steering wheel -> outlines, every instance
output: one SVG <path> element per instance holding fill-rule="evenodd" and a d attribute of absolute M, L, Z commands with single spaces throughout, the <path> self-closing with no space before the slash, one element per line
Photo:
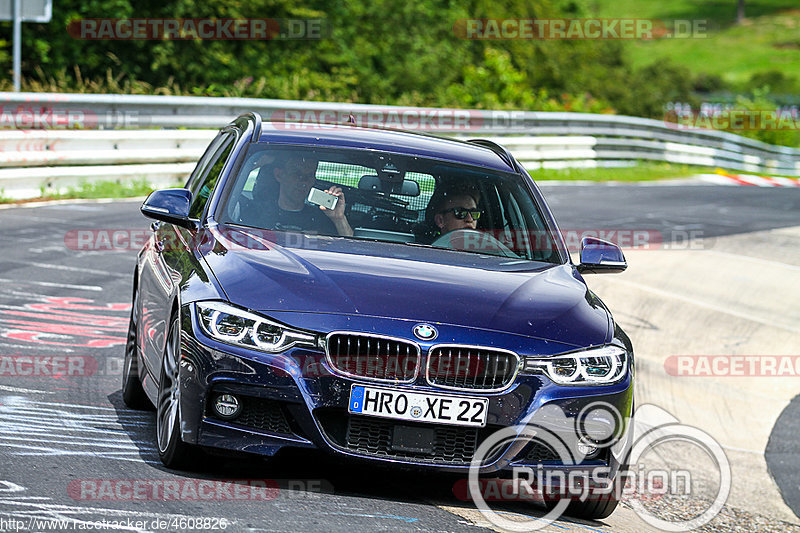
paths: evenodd
<path fill-rule="evenodd" d="M 519 256 L 504 244 L 487 232 L 470 229 L 458 229 L 442 235 L 432 242 L 432 246 L 466 251 L 470 251 L 486 253 L 494 255 L 500 255 L 511 258 L 519 258 Z"/>

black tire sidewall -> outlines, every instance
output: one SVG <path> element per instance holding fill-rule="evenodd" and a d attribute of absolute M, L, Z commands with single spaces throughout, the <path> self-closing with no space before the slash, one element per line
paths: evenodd
<path fill-rule="evenodd" d="M 198 454 L 199 450 L 197 446 L 183 442 L 180 432 L 181 418 L 180 399 L 178 409 L 172 428 L 170 428 L 170 433 L 169 442 L 164 451 L 162 452 L 158 443 L 158 422 L 159 418 L 157 406 L 156 408 L 156 423 L 155 427 L 156 447 L 158 451 L 159 457 L 163 464 L 169 468 L 186 470 L 197 464 Z M 171 318 L 171 323 L 168 334 L 167 342 L 171 342 L 174 332 L 173 328 L 180 328 L 180 323 L 177 314 Z M 159 384 L 159 392 L 157 398 L 161 397 L 165 374 L 165 365 L 162 360 L 161 377 Z M 179 347 L 175 354 L 177 358 L 176 365 L 179 365 L 180 356 Z M 164 358 L 168 356 L 165 343 Z"/>

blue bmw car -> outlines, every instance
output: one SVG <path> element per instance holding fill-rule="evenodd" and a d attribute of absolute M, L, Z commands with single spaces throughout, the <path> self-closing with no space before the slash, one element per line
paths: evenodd
<path fill-rule="evenodd" d="M 567 422 L 553 432 L 593 426 L 607 428 L 580 440 L 580 453 L 568 462 L 546 447 L 522 438 L 507 442 L 482 459 L 481 473 L 498 475 L 520 466 L 563 468 L 602 466 L 613 480 L 625 463 L 613 444 L 626 437 L 633 401 L 633 346 L 601 300 L 587 288 L 583 274 L 621 272 L 627 265 L 619 247 L 590 237 L 583 240 L 578 264 L 573 263 L 554 219 L 534 181 L 507 150 L 486 140 L 461 141 L 417 134 L 344 125 L 276 124 L 246 113 L 218 132 L 183 188 L 153 191 L 140 209 L 152 221 L 152 235 L 138 255 L 133 281 L 133 303 L 125 355 L 122 395 L 129 408 L 156 408 L 156 441 L 161 461 L 170 468 L 190 468 L 203 449 L 216 448 L 271 457 L 285 448 L 315 448 L 343 457 L 401 467 L 467 473 L 480 445 L 499 429 L 524 426 L 547 407 L 558 407 Z M 605 517 L 616 507 L 616 498 L 570 503 L 573 515 Z M 588 409 L 601 403 L 607 410 Z"/>

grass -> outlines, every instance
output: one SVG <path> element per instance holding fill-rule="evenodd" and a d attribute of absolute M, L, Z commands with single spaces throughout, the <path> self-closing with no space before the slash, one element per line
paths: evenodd
<path fill-rule="evenodd" d="M 578 168 L 556 169 L 536 169 L 528 171 L 536 181 L 560 180 L 567 181 L 574 181 L 583 180 L 600 182 L 611 181 L 634 182 L 684 178 L 703 173 L 713 173 L 714 169 L 704 167 L 672 164 L 668 163 L 657 163 L 643 162 L 634 166 L 615 168 Z"/>
<path fill-rule="evenodd" d="M 781 176 L 773 173 L 757 173 L 708 167 L 649 162 L 639 162 L 639 164 L 630 167 L 610 168 L 578 168 L 556 169 L 535 169 L 528 172 L 537 181 L 559 180 L 566 181 L 583 181 L 606 182 L 612 181 L 627 182 L 633 182 L 689 178 L 698 174 L 720 174 Z M 782 176 L 796 179 L 796 176 Z"/>
<path fill-rule="evenodd" d="M 46 197 L 56 199 L 68 199 L 77 198 L 84 199 L 107 198 L 117 198 L 145 196 L 155 189 L 144 177 L 140 179 L 126 182 L 108 181 L 103 181 L 83 182 L 77 187 L 69 187 L 66 192 L 57 192 L 54 194 L 48 194 Z M 43 190 L 43 198 L 45 195 Z"/>
<path fill-rule="evenodd" d="M 49 191 L 42 188 L 40 196 L 36 198 L 21 200 L 11 199 L 0 194 L 0 203 L 14 203 L 63 199 L 86 199 L 109 198 L 120 198 L 146 196 L 155 188 L 144 178 L 140 179 L 122 183 L 115 181 L 104 181 L 82 182 L 76 187 L 71 187 L 64 191 Z"/>
<path fill-rule="evenodd" d="M 593 0 L 594 13 L 599 17 L 644 18 L 668 21 L 681 20 L 706 20 L 709 28 L 705 37 L 622 42 L 634 66 L 648 65 L 667 59 L 677 64 L 685 66 L 695 73 L 717 74 L 730 83 L 742 84 L 755 73 L 775 70 L 796 78 L 800 70 L 800 7 L 795 1 L 779 0 L 748 0 L 746 4 L 746 19 L 742 25 L 736 24 L 736 0 L 701 1 L 688 0 Z"/>

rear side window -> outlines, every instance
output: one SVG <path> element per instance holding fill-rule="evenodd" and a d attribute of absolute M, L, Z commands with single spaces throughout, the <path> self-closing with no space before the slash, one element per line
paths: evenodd
<path fill-rule="evenodd" d="M 231 131 L 222 135 L 216 150 L 210 157 L 197 179 L 190 184 L 190 190 L 192 193 L 192 203 L 190 206 L 189 214 L 190 218 L 199 219 L 202 215 L 209 198 L 216 184 L 224 166 L 234 146 L 235 136 Z"/>

